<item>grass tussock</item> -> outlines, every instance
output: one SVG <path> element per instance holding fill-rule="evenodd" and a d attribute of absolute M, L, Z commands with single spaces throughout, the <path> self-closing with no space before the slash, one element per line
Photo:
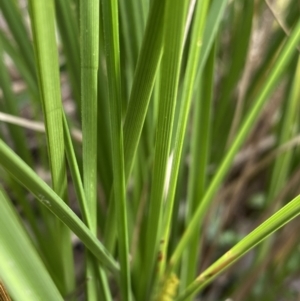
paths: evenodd
<path fill-rule="evenodd" d="M 112 0 L 68 1 L 50 0 L 8 1 L 0 0 L 0 246 L 0 300 L 87 300 L 162 301 L 207 300 L 295 300 L 300 296 L 299 281 L 299 238 L 295 229 L 299 228 L 300 197 L 299 145 L 300 9 L 299 0 L 279 1 L 262 0 L 250 1 L 199 0 L 195 1 L 164 0 L 122 1 Z"/>

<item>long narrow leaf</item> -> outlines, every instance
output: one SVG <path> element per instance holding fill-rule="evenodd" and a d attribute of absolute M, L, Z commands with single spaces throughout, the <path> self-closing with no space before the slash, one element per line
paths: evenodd
<path fill-rule="evenodd" d="M 66 180 L 65 157 L 62 116 L 62 105 L 60 84 L 59 77 L 59 69 L 58 56 L 55 33 L 55 20 L 54 1 L 40 1 L 32 0 L 29 2 L 31 10 L 31 22 L 33 34 L 38 77 L 46 130 L 48 151 L 51 174 L 52 185 L 54 190 L 62 199 L 66 201 Z M 66 227 L 56 221 L 53 231 L 59 231 L 56 235 L 62 246 L 58 249 L 61 256 L 56 259 L 60 261 L 59 265 L 61 270 L 59 277 L 64 289 L 64 295 L 74 290 L 75 284 L 73 258 L 70 233 Z"/>
<path fill-rule="evenodd" d="M 166 207 L 164 215 L 164 223 L 163 221 L 164 229 L 163 234 L 161 239 L 165 242 L 162 245 L 163 264 L 165 263 L 167 246 L 170 229 L 170 225 L 172 214 L 172 210 L 176 189 L 176 185 L 179 169 L 183 145 L 184 139 L 184 135 L 186 131 L 188 116 L 190 108 L 195 78 L 200 56 L 202 43 L 201 43 L 205 21 L 205 18 L 209 3 L 209 1 L 201 1 L 196 5 L 195 20 L 195 26 L 192 33 L 190 50 L 183 90 L 182 95 L 178 124 L 176 128 L 176 135 L 174 149 L 174 154 L 167 198 L 166 203 Z"/>
<path fill-rule="evenodd" d="M 277 230 L 282 227 L 290 221 L 300 214 L 300 196 L 298 196 L 290 202 L 249 234 L 237 244 L 227 252 L 218 260 L 197 277 L 195 281 L 175 300 L 178 301 L 182 301 L 187 299 L 187 297 L 194 295 L 203 288 L 211 282 L 214 278 L 231 265 L 247 252 L 253 248 Z"/>
<path fill-rule="evenodd" d="M 113 183 L 114 199 L 116 211 L 116 217 L 119 221 L 117 226 L 118 234 L 118 246 L 121 269 L 121 284 L 122 300 L 131 301 L 131 283 L 129 259 L 129 247 L 127 218 L 126 197 L 125 187 L 126 183 L 125 178 L 124 152 L 123 147 L 122 109 L 121 80 L 120 65 L 119 42 L 118 19 L 118 0 L 105 0 L 103 3 L 103 8 L 104 32 L 108 75 L 109 89 L 108 93 L 111 101 L 109 109 L 111 123 L 112 145 L 112 149 L 113 157 L 112 161 L 113 169 Z"/>
<path fill-rule="evenodd" d="M 158 245 L 158 241 L 161 229 L 160 229 L 162 221 L 163 197 L 164 186 L 166 181 L 166 174 L 168 158 L 170 154 L 170 148 L 172 136 L 172 131 L 178 90 L 178 86 L 181 63 L 183 49 L 184 35 L 188 5 L 189 1 L 180 2 L 167 0 L 166 5 L 164 25 L 164 51 L 161 69 L 160 98 L 156 136 L 154 162 L 152 177 L 152 184 L 150 197 L 148 221 L 147 223 L 145 265 L 145 277 L 141 278 L 145 281 L 141 283 L 142 294 L 147 294 L 148 287 L 151 282 L 151 278 L 155 263 L 155 257 Z"/>
<path fill-rule="evenodd" d="M 16 301 L 29 300 L 36 301 L 41 300 L 41 295 L 44 301 L 59 300 L 63 301 L 62 297 L 33 246 L 19 220 L 15 211 L 0 187 L 0 200 L 1 204 L 0 225 L 0 234 L 1 238 L 0 251 L 0 278 L 4 283 L 11 297 Z"/>
<path fill-rule="evenodd" d="M 92 233 L 67 205 L 62 200 L 45 182 L 40 179 L 38 175 L 23 162 L 1 139 L 0 142 L 0 164 L 11 174 L 25 187 L 35 195 L 41 203 L 45 206 L 75 233 L 83 242 L 90 251 L 94 254 L 96 258 L 114 273 L 118 273 L 119 269 L 119 266 L 105 248 Z"/>
<path fill-rule="evenodd" d="M 194 232 L 196 231 L 199 220 L 203 220 L 204 215 L 214 195 L 230 166 L 235 155 L 252 127 L 268 97 L 273 90 L 281 75 L 285 67 L 288 63 L 298 44 L 300 37 L 300 22 L 299 22 L 288 39 L 277 60 L 274 66 L 270 72 L 270 76 L 264 87 L 258 96 L 252 108 L 244 122 L 236 138 L 221 164 L 205 195 L 201 201 L 176 249 L 173 254 L 170 260 L 170 271 L 176 266 L 181 255 L 187 243 L 191 238 Z"/>

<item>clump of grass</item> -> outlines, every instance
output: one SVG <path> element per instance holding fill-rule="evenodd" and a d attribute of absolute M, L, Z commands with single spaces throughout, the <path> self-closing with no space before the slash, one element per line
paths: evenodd
<path fill-rule="evenodd" d="M 300 263 L 297 255 L 298 237 L 289 230 L 297 226 L 300 202 L 298 185 L 299 181 L 298 121 L 300 68 L 299 57 L 300 28 L 298 0 L 280 1 L 234 1 L 214 0 L 188 1 L 152 0 L 119 2 L 115 0 L 89 1 L 29 0 L 28 7 L 22 2 L 0 0 L 1 17 L 0 40 L 0 117 L 3 121 L 0 127 L 1 204 L 0 221 L 0 270 L 1 298 L 17 300 L 195 300 L 199 297 L 208 300 L 231 298 L 235 300 L 293 300 L 296 293 L 292 286 Z M 85 251 L 77 251 L 76 244 L 84 246 Z"/>

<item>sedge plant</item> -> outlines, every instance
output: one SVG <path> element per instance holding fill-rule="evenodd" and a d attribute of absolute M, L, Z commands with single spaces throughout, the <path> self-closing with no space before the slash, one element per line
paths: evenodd
<path fill-rule="evenodd" d="M 299 227 L 300 199 L 299 145 L 300 61 L 300 7 L 298 1 L 156 0 L 129 1 L 105 0 L 42 0 L 14 1 L 0 0 L 0 238 L 0 300 L 69 300 L 180 301 L 189 300 L 295 300 L 298 293 L 293 283 L 299 280 L 299 238 L 295 229 Z"/>

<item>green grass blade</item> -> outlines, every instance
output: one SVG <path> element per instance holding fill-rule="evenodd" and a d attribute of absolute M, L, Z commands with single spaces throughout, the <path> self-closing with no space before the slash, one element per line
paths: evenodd
<path fill-rule="evenodd" d="M 54 190 L 60 197 L 66 201 L 66 180 L 65 157 L 62 116 L 62 107 L 59 74 L 59 68 L 58 57 L 55 33 L 55 17 L 54 4 L 53 0 L 49 1 L 39 1 L 33 0 L 29 2 L 31 10 L 31 17 L 37 67 L 40 91 L 41 95 L 46 130 L 48 150 L 50 164 L 52 185 Z M 64 295 L 74 290 L 75 284 L 71 239 L 69 230 L 60 223 L 56 223 L 55 227 L 59 234 L 57 236 L 63 247 L 59 247 L 62 255 L 56 259 L 60 261 L 61 269 L 61 281 L 64 285 Z"/>
<path fill-rule="evenodd" d="M 109 112 L 108 84 L 106 70 L 106 65 L 104 45 L 104 40 L 103 27 L 100 35 L 99 48 L 99 52 L 100 60 L 98 78 L 98 145 L 102 147 L 98 147 L 98 156 L 97 160 L 99 176 L 99 180 L 101 184 L 104 191 L 106 202 L 108 201 L 110 196 L 112 185 L 112 167 L 111 134 L 110 120 L 108 112 Z M 106 227 L 103 225 L 99 228 L 103 229 Z M 98 220 L 98 224 L 99 222 L 102 220 Z M 104 218 L 103 221 L 104 224 Z"/>
<path fill-rule="evenodd" d="M 228 10 L 231 11 L 232 17 L 227 19 L 230 23 L 228 27 L 231 32 L 232 37 L 229 46 L 230 50 L 226 50 L 232 52 L 231 59 L 228 59 L 228 68 L 223 76 L 223 79 L 218 92 L 216 94 L 218 98 L 216 99 L 217 107 L 218 108 L 215 113 L 212 137 L 213 141 L 218 141 L 218 147 L 213 150 L 212 160 L 215 162 L 219 162 L 223 158 L 223 154 L 231 143 L 232 141 L 232 137 L 235 136 L 241 121 L 243 113 L 244 97 L 235 101 L 235 95 L 238 87 L 241 87 L 240 81 L 242 69 L 246 71 L 245 65 L 251 39 L 252 23 L 254 15 L 254 2 L 250 1 L 246 2 L 242 1 L 237 2 L 231 4 Z M 232 108 L 233 103 L 236 103 L 234 111 Z M 220 48 L 220 52 L 224 51 Z"/>
<path fill-rule="evenodd" d="M 87 203 L 85 197 L 83 185 L 80 173 L 75 154 L 69 129 L 67 121 L 65 114 L 63 114 L 63 118 L 64 134 L 66 154 L 69 165 L 70 171 L 73 181 L 77 197 L 80 207 L 82 216 L 85 223 L 89 228 L 92 228 L 92 222 L 91 217 L 88 211 L 89 207 L 88 209 Z"/>
<path fill-rule="evenodd" d="M 198 69 L 196 82 L 200 82 L 200 78 L 202 74 L 204 66 L 206 62 L 212 46 L 214 42 L 215 38 L 221 22 L 225 9 L 227 5 L 227 0 L 223 1 L 220 1 L 216 0 L 212 2 L 207 18 L 204 31 L 203 38 L 201 54 L 200 61 Z"/>
<path fill-rule="evenodd" d="M 287 85 L 287 95 L 288 93 L 287 101 L 282 104 L 282 119 L 279 125 L 278 141 L 277 144 L 282 145 L 289 141 L 294 135 L 292 129 L 295 128 L 298 116 L 297 112 L 299 111 L 299 95 L 300 97 L 298 86 L 300 70 L 300 62 L 298 57 L 298 63 L 296 63 L 293 78 L 290 85 Z M 293 151 L 292 149 L 277 157 L 274 163 L 269 188 L 264 206 L 266 207 L 271 206 L 272 202 L 284 188 L 288 180 L 292 159 Z M 262 263 L 267 257 L 273 241 L 268 240 L 260 246 L 254 267 L 256 267 Z M 279 202 L 273 210 L 279 207 L 280 203 Z"/>
<path fill-rule="evenodd" d="M 23 57 L 29 71 L 35 76 L 35 65 L 32 46 L 29 39 L 24 23 L 22 19 L 20 11 L 15 1 L 11 1 L 1 0 L 0 3 L 0 7 L 3 14 L 13 36 L 18 46 L 19 50 Z"/>
<path fill-rule="evenodd" d="M 209 157 L 209 152 L 211 140 L 210 134 L 213 98 L 212 92 L 215 61 L 215 47 L 213 47 L 204 70 L 199 97 L 196 101 L 193 127 L 191 151 L 191 159 L 190 168 L 191 172 L 190 177 L 190 185 L 188 188 L 188 199 L 186 219 L 186 223 L 187 225 L 197 207 L 199 198 L 200 200 L 203 196 L 208 182 L 207 176 Z M 183 254 L 182 272 L 185 277 L 180 283 L 181 287 L 184 287 L 192 281 L 196 274 L 198 265 L 194 263 L 199 262 L 199 257 L 201 258 L 199 250 L 200 249 L 199 236 L 200 229 L 198 228 L 194 235 L 194 239 L 192 239 L 184 255 Z"/>
<path fill-rule="evenodd" d="M 128 108 L 125 119 L 124 126 L 124 155 L 126 180 L 128 179 L 133 163 L 140 138 L 148 107 L 155 80 L 157 69 L 159 65 L 162 53 L 162 32 L 165 0 L 154 0 L 151 5 L 150 11 L 141 48 L 139 56 L 132 86 Z"/>
<path fill-rule="evenodd" d="M 35 172 L 31 169 L 0 139 L 0 164 L 16 179 L 25 187 L 35 195 L 41 203 L 45 206 L 66 225 L 76 234 L 101 263 L 113 272 L 118 274 L 119 267 L 113 258 L 107 251 L 103 245 L 99 242 L 95 236 L 53 190 L 43 181 L 39 177 Z"/>
<path fill-rule="evenodd" d="M 96 162 L 97 154 L 97 76 L 99 61 L 98 55 L 99 49 L 99 1 L 90 1 L 88 2 L 80 2 L 80 9 L 81 21 L 80 25 L 81 41 L 81 86 L 82 124 L 83 146 L 83 181 L 86 198 L 89 208 L 88 212 L 91 216 L 92 224 L 93 226 L 92 231 L 96 233 L 97 218 L 96 214 L 97 198 L 96 194 L 97 176 L 97 160 Z"/>
<path fill-rule="evenodd" d="M 97 232 L 97 112 L 98 90 L 99 47 L 99 29 L 100 23 L 99 19 L 100 9 L 100 4 L 98 0 L 93 1 L 80 1 L 80 11 L 81 63 L 81 106 L 82 124 L 83 146 L 83 181 L 85 196 L 87 203 L 88 210 L 86 212 L 89 216 L 91 230 L 95 235 Z M 87 299 L 97 301 L 97 285 L 96 280 L 98 275 L 93 265 L 93 258 L 87 252 L 86 261 L 86 277 L 93 279 L 87 283 Z"/>
<path fill-rule="evenodd" d="M 60 35 L 62 40 L 63 46 L 63 50 L 66 58 L 67 70 L 69 75 L 70 81 L 72 88 L 73 95 L 78 108 L 80 109 L 80 85 L 78 84 L 80 81 L 80 61 L 78 58 L 80 57 L 79 36 L 79 30 L 78 25 L 75 20 L 75 16 L 72 10 L 70 1 L 63 1 L 55 0 L 57 21 Z"/>
<path fill-rule="evenodd" d="M 227 252 L 219 259 L 196 278 L 196 279 L 175 301 L 183 301 L 187 299 L 187 297 L 194 295 L 202 289 L 214 279 L 220 273 L 231 265 L 246 253 L 264 240 L 277 230 L 299 215 L 300 211 L 300 196 L 299 195 L 259 226 L 244 238 Z"/>
<path fill-rule="evenodd" d="M 193 234 L 195 232 L 200 221 L 202 221 L 209 205 L 221 182 L 225 176 L 230 166 L 235 155 L 252 127 L 268 97 L 273 90 L 281 75 L 284 69 L 290 60 L 298 44 L 300 37 L 300 21 L 291 34 L 278 57 L 278 58 L 270 72 L 270 76 L 267 80 L 264 87 L 257 97 L 252 108 L 244 122 L 231 147 L 227 153 L 220 166 L 205 195 L 201 201 L 194 215 L 170 260 L 170 269 L 173 269 L 178 262 L 179 258 Z"/>
<path fill-rule="evenodd" d="M 60 91 L 58 55 L 55 37 L 54 16 L 54 4 L 51 0 L 46 3 L 34 0 L 30 2 L 32 11 L 32 25 L 38 68 L 39 82 L 42 99 L 43 110 L 44 114 L 49 153 L 53 189 L 61 196 L 65 193 L 66 183 L 65 169 L 64 146 L 63 137 L 62 114 L 61 91 Z M 45 24 L 45 20 L 48 20 L 47 25 Z M 43 6 L 46 5 L 47 9 Z"/>
<path fill-rule="evenodd" d="M 136 64 L 139 53 L 139 50 L 142 38 L 142 34 L 144 29 L 144 26 L 142 18 L 142 10 L 141 3 L 131 0 L 126 3 L 121 1 L 119 2 L 120 8 L 120 12 L 121 16 L 120 17 L 121 21 L 120 22 L 122 29 L 124 37 L 125 48 L 127 49 L 126 58 L 130 57 L 133 70 L 135 69 Z"/>
<path fill-rule="evenodd" d="M 132 168 L 136 152 L 141 135 L 143 126 L 151 96 L 157 70 L 162 54 L 162 31 L 165 0 L 154 0 L 152 3 L 140 52 L 132 86 L 128 108 L 125 118 L 123 130 L 124 144 L 125 179 L 127 183 Z M 110 206 L 109 215 L 105 229 L 105 245 L 107 245 L 109 250 L 110 250 L 115 238 L 116 219 L 112 216 L 115 214 L 111 204 Z"/>
<path fill-rule="evenodd" d="M 195 26 L 193 27 L 191 36 L 189 54 L 186 71 L 184 79 L 182 96 L 181 97 L 181 103 L 179 116 L 177 123 L 175 142 L 171 174 L 163 221 L 163 230 L 161 239 L 165 243 L 160 244 L 161 250 L 162 260 L 160 263 L 162 272 L 164 271 L 167 254 L 168 241 L 171 230 L 171 223 L 177 179 L 178 176 L 184 141 L 191 102 L 196 75 L 199 62 L 202 44 L 201 44 L 206 17 L 209 4 L 209 1 L 201 1 L 196 4 L 194 15 L 195 13 L 194 22 Z"/>
<path fill-rule="evenodd" d="M 118 239 L 118 251 L 121 268 L 121 282 L 120 280 L 122 300 L 131 300 L 131 283 L 129 257 L 129 250 L 128 229 L 126 201 L 124 156 L 123 143 L 122 112 L 121 78 L 120 67 L 118 16 L 118 4 L 117 0 L 106 0 L 102 2 L 103 6 L 103 20 L 105 44 L 107 66 L 108 82 L 108 94 L 110 99 L 109 114 L 110 114 L 112 142 L 112 152 L 113 156 L 112 160 L 113 172 L 113 183 L 114 199 L 116 211 Z"/>
<path fill-rule="evenodd" d="M 279 125 L 279 132 L 278 145 L 282 145 L 288 141 L 293 137 L 294 133 L 292 130 L 296 123 L 298 117 L 299 105 L 299 86 L 298 88 L 300 69 L 300 61 L 298 56 L 298 62 L 296 65 L 295 74 L 291 86 L 288 86 L 289 91 L 287 91 L 288 95 L 287 102 L 282 103 L 282 121 Z M 276 159 L 272 173 L 270 187 L 268 196 L 266 201 L 266 205 L 270 203 L 284 186 L 288 176 L 292 157 L 292 151 L 290 151 L 281 156 Z"/>
<path fill-rule="evenodd" d="M 234 27 L 238 27 L 234 36 L 234 44 L 236 45 L 233 50 L 234 52 L 233 57 L 238 59 L 232 61 L 231 66 L 232 71 L 229 72 L 229 76 L 227 80 L 227 84 L 224 85 L 224 91 L 228 96 L 233 92 L 235 87 L 237 86 L 241 76 L 244 77 L 245 73 L 243 75 L 243 67 L 245 72 L 247 71 L 246 67 L 247 59 L 250 54 L 248 54 L 251 43 L 252 29 L 253 25 L 254 9 L 254 2 L 245 2 L 237 12 L 238 15 L 242 15 L 239 19 L 239 23 Z M 239 100 L 238 98 L 237 102 L 237 106 L 235 111 L 233 120 L 231 124 L 230 131 L 228 137 L 227 145 L 232 141 L 232 137 L 235 135 L 239 125 L 242 113 L 243 105 L 243 99 Z M 241 11 L 245 11 L 245 15 L 240 13 Z M 226 98 L 222 96 L 223 99 Z M 219 101 L 222 103 L 222 100 Z"/>
<path fill-rule="evenodd" d="M 22 226 L 16 213 L 0 186 L 0 200 L 1 204 L 0 225 L 0 234 L 1 238 L 0 251 L 0 278 L 4 283 L 10 295 L 15 301 L 28 300 L 41 300 L 41 295 L 44 301 L 51 300 L 59 300 L 63 301 L 63 299 L 48 273 L 32 243 L 28 238 L 27 234 Z"/>
<path fill-rule="evenodd" d="M 142 295 L 140 295 L 140 300 L 148 295 L 148 290 L 154 268 L 156 255 L 160 233 L 163 214 L 163 197 L 164 187 L 166 180 L 166 173 L 168 158 L 170 154 L 170 149 L 177 96 L 180 70 L 183 48 L 184 36 L 187 12 L 189 1 L 179 2 L 167 0 L 164 19 L 164 34 L 163 39 L 164 47 L 164 51 L 161 68 L 160 98 L 159 106 L 154 158 L 154 163 L 152 177 L 152 183 L 150 196 L 149 211 L 147 222 L 145 265 L 145 271 L 141 287 Z"/>
<path fill-rule="evenodd" d="M 144 28 L 144 23 L 142 19 L 142 8 L 140 2 L 129 0 L 131 1 L 119 1 L 120 37 L 121 68 L 123 97 L 123 104 L 122 113 L 126 113 L 127 106 L 132 85 L 133 77 L 139 53 L 139 48 L 141 43 L 142 35 Z"/>
<path fill-rule="evenodd" d="M 17 200 L 21 207 L 24 213 L 24 218 L 28 221 L 33 232 L 33 236 L 37 241 L 39 245 L 39 247 L 42 243 L 42 237 L 36 217 L 35 213 L 32 207 L 28 202 L 28 201 L 24 195 L 25 190 L 24 189 L 15 179 L 8 174 L 5 182 L 9 184 L 12 188 L 12 198 Z"/>
<path fill-rule="evenodd" d="M 162 240 L 165 242 L 161 245 L 163 254 L 166 254 L 168 231 L 168 226 L 170 223 L 173 204 L 171 200 L 174 199 L 176 188 L 176 182 L 179 168 L 179 164 L 185 131 L 189 109 L 195 74 L 196 70 L 193 68 L 198 67 L 198 72 L 196 81 L 200 80 L 199 77 L 200 71 L 202 72 L 214 39 L 218 30 L 227 1 L 216 0 L 212 3 L 207 17 L 205 21 L 205 30 L 203 34 L 201 21 L 203 22 L 206 14 L 207 4 L 202 2 L 202 11 L 198 5 L 198 14 L 195 21 L 196 26 L 193 33 L 195 36 L 191 38 L 197 46 L 194 48 L 194 52 L 188 62 L 187 72 L 187 77 L 185 78 L 182 103 L 180 110 L 180 115 L 178 124 L 182 126 L 178 128 L 175 140 L 175 151 L 172 168 L 165 216 L 164 225 L 165 232 Z M 194 264 L 192 269 L 188 269 L 188 265 L 183 269 L 187 269 L 187 277 L 191 278 L 196 265 Z M 198 152 L 197 157 L 205 161 L 206 159 L 205 155 L 201 156 L 200 157 Z M 201 46 L 201 54 L 200 58 L 196 50 Z M 203 169 L 197 165 L 199 170 L 206 171 L 202 165 Z M 192 254 L 189 259 L 192 263 Z M 205 136 L 199 135 L 205 140 Z M 199 67 L 196 61 L 199 60 Z M 207 109 L 209 111 L 209 104 Z M 209 114 L 205 117 L 208 118 Z M 203 144 L 203 150 L 205 147 Z"/>

